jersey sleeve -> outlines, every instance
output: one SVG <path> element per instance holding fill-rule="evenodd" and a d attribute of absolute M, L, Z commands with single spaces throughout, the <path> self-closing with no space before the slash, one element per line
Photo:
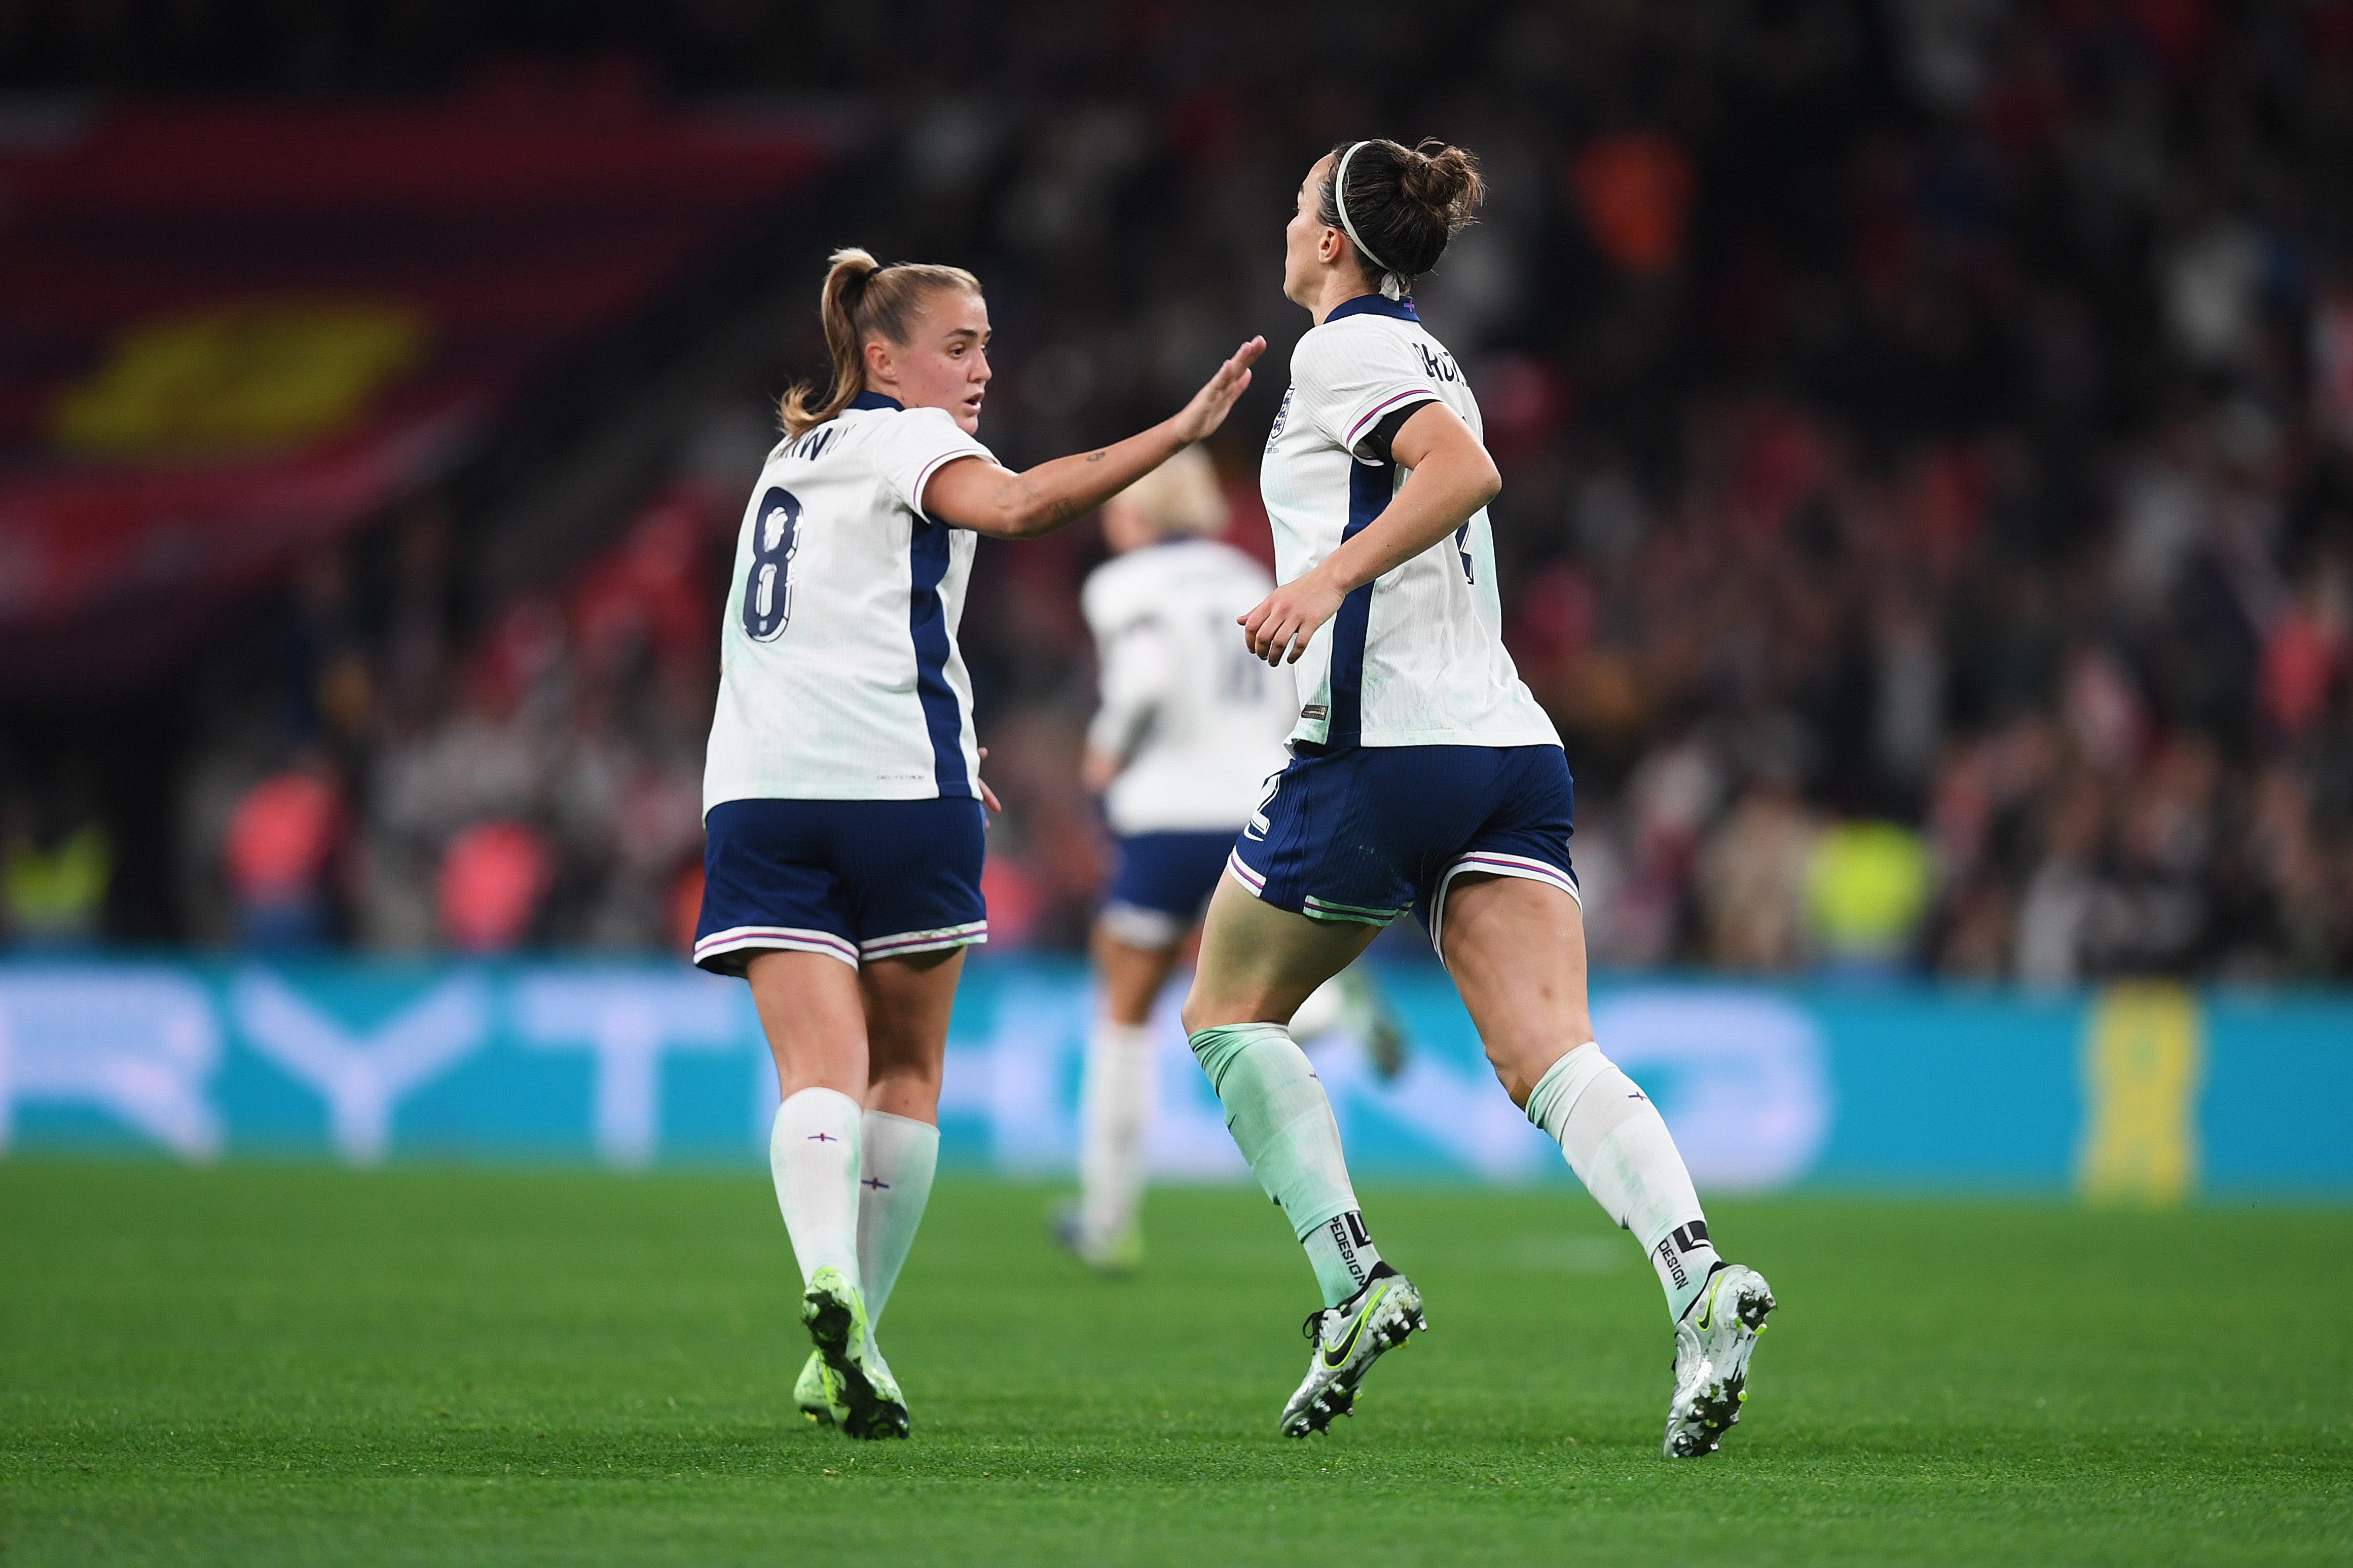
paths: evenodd
<path fill-rule="evenodd" d="M 888 494 L 921 515 L 924 489 L 933 476 L 949 462 L 973 456 L 994 462 L 993 454 L 983 444 L 959 428 L 946 410 L 933 408 L 909 409 L 881 423 L 874 450 L 880 478 Z"/>
<path fill-rule="evenodd" d="M 1082 605 L 1097 649 L 1100 705 L 1088 728 L 1087 743 L 1091 749 L 1124 761 L 1131 754 L 1166 698 L 1176 663 L 1156 606 L 1120 589 L 1131 585 L 1112 581 L 1100 572 L 1082 591 Z"/>
<path fill-rule="evenodd" d="M 1301 340 L 1293 360 L 1293 382 L 1297 409 L 1319 432 L 1362 461 L 1383 461 L 1387 454 L 1374 454 L 1366 445 L 1384 419 L 1391 414 L 1438 399 L 1440 395 L 1411 344 L 1383 331 L 1336 330 L 1329 327 L 1314 331 Z"/>

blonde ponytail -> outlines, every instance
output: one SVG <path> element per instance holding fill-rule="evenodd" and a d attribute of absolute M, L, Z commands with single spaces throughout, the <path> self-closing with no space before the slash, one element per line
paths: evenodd
<path fill-rule="evenodd" d="M 874 335 L 904 345 L 915 316 L 933 291 L 944 289 L 980 294 L 979 279 L 965 269 L 939 265 L 898 263 L 884 268 L 864 248 L 848 247 L 832 254 L 821 294 L 821 319 L 833 367 L 832 383 L 823 404 L 813 407 L 814 389 L 798 383 L 782 397 L 778 414 L 788 439 L 838 416 L 865 389 L 864 343 Z"/>

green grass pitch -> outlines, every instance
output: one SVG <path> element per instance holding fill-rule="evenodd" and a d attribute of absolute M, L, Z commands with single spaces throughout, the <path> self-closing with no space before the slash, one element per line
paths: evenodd
<path fill-rule="evenodd" d="M 805 1346 L 790 1311 L 797 1282 L 763 1173 L 609 1174 L 243 1166 L 214 1170 L 21 1158 L 0 1170 L 0 1567 L 65 1563 L 1442 1563 L 2348 1562 L 2353 1556 L 2353 1344 L 2334 1316 L 2353 1290 L 2353 1213 L 2237 1204 L 2166 1215 L 2101 1215 L 2060 1205 L 1800 1197 L 1712 1205 L 1728 1255 L 1764 1268 L 1783 1301 L 1758 1352 L 1747 1418 L 1714 1458 L 1679 1465 L 1658 1458 L 1670 1343 L 1656 1284 L 1635 1249 L 1574 1192 L 1370 1191 L 1376 1239 L 1424 1286 L 1433 1331 L 1385 1360 L 1332 1438 L 1286 1442 L 1273 1424 L 1303 1366 L 1312 1279 L 1270 1206 L 1235 1189 L 1155 1193 L 1148 1271 L 1124 1283 L 1085 1277 L 1042 1241 L 1046 1190 L 944 1181 L 883 1333 L 916 1423 L 911 1443 L 860 1445 L 804 1424 L 788 1397 Z"/>

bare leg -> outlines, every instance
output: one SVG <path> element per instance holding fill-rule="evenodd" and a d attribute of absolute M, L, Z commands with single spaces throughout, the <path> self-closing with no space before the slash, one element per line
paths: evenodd
<path fill-rule="evenodd" d="M 957 948 L 868 963 L 858 975 L 869 1043 L 869 1062 L 861 1096 L 867 1108 L 935 1126 L 945 1039 L 966 949 Z"/>
<path fill-rule="evenodd" d="M 1447 892 L 1441 942 L 1448 970 L 1476 1026 L 1496 1075 L 1515 1105 L 1525 1109 L 1533 1088 L 1562 1056 L 1592 1038 L 1587 991 L 1587 961 L 1580 907 L 1573 897 L 1548 884 L 1523 879 L 1465 874 L 1456 877 Z"/>
<path fill-rule="evenodd" d="M 1505 1091 L 1556 1141 L 1586 1188 L 1619 1225 L 1635 1233 L 1658 1272 L 1672 1316 L 1680 1320 L 1719 1264 L 1691 1180 L 1671 1134 L 1650 1100 L 1593 1043 L 1580 910 L 1575 900 L 1556 887 L 1523 879 L 1463 876 L 1451 889 L 1442 921 L 1444 956 Z"/>
<path fill-rule="evenodd" d="M 965 950 L 955 948 L 869 963 L 859 974 L 870 1039 L 869 1079 L 860 1126 L 858 1250 L 871 1335 L 881 1321 L 927 1206 L 938 1159 L 937 1111 L 945 1040 Z"/>
<path fill-rule="evenodd" d="M 795 1391 L 803 1408 L 819 1414 L 836 1410 L 854 1436 L 905 1436 L 904 1403 L 873 1341 L 872 1331 L 892 1289 L 927 1201 L 937 1154 L 937 1107 L 944 1042 L 963 952 L 961 948 L 851 967 L 826 955 L 774 951 L 754 956 L 745 970 L 776 1063 L 782 1097 L 771 1139 L 771 1164 L 780 1206 L 805 1279 L 804 1316 L 819 1348 Z"/>
<path fill-rule="evenodd" d="M 828 955 L 776 950 L 759 952 L 747 963 L 746 977 L 776 1065 L 781 1097 L 787 1099 L 806 1089 L 827 1088 L 862 1101 L 869 1083 L 868 1033 L 859 971 Z"/>
<path fill-rule="evenodd" d="M 1228 877 L 1220 879 L 1210 904 L 1191 991 L 1184 1005 L 1184 1025 L 1189 1034 L 1224 1025 L 1255 1022 L 1287 1024 L 1307 996 L 1356 959 L 1377 934 L 1377 928 L 1352 923 L 1319 921 L 1264 904 Z"/>
<path fill-rule="evenodd" d="M 1091 936 L 1091 953 L 1103 994 L 1104 1015 L 1111 1023 L 1126 1027 L 1139 1027 L 1148 1023 L 1152 1007 L 1176 963 L 1179 943 L 1154 948 L 1139 947 L 1120 939 L 1098 922 Z"/>
<path fill-rule="evenodd" d="M 778 1205 L 803 1279 L 802 1316 L 818 1348 L 795 1393 L 805 1407 L 832 1411 L 841 1400 L 839 1418 L 859 1436 L 879 1435 L 892 1426 L 891 1408 L 903 1431 L 903 1415 L 896 1390 L 877 1384 L 865 1363 L 867 1339 L 858 1243 L 863 1097 L 869 1079 L 868 1033 L 858 971 L 828 955 L 772 950 L 750 958 L 745 973 L 776 1061 L 782 1098 L 770 1131 L 770 1166 Z"/>

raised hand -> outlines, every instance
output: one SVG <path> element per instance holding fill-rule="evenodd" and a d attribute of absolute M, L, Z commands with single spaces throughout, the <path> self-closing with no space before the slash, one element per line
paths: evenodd
<path fill-rule="evenodd" d="M 1176 435 L 1187 443 L 1200 441 L 1217 429 L 1252 379 L 1250 366 L 1263 353 L 1266 346 L 1263 336 L 1254 336 L 1238 348 L 1171 422 Z"/>

